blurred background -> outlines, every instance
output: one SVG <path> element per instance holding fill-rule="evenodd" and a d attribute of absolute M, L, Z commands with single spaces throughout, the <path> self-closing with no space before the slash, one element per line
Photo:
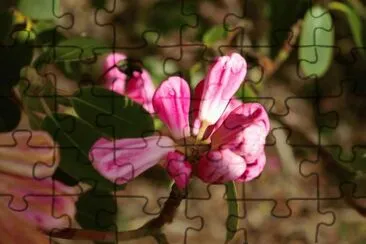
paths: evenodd
<path fill-rule="evenodd" d="M 216 56 L 224 55 L 234 51 L 239 52 L 247 59 L 248 73 L 245 82 L 236 95 L 240 100 L 261 102 L 270 114 L 272 130 L 266 144 L 267 165 L 261 176 L 249 183 L 237 185 L 240 213 L 238 217 L 240 230 L 231 243 L 366 243 L 366 177 L 366 125 L 366 64 L 365 45 L 366 1 L 360 0 L 328 1 L 290 0 L 132 0 L 60 0 L 59 17 L 53 20 L 57 25 L 39 32 L 45 34 L 40 47 L 63 39 L 79 36 L 100 40 L 106 47 L 111 48 L 141 62 L 151 74 L 156 85 L 171 75 L 180 74 L 194 87 L 204 76 L 208 66 Z M 224 243 L 227 212 L 224 186 L 209 186 L 195 179 L 189 190 L 189 200 L 184 201 L 173 223 L 165 227 L 168 239 L 173 243 Z M 116 193 L 118 206 L 117 225 L 119 230 L 135 229 L 157 214 L 163 201 L 169 194 L 168 177 L 161 168 L 155 167 L 128 185 L 125 189 Z M 2 93 L 0 105 L 0 125 L 2 131 L 35 128 L 27 111 L 32 111 L 32 107 L 21 99 L 16 99 L 12 89 L 18 84 L 20 69 L 38 56 L 36 51 L 25 61 L 27 51 L 35 45 L 20 46 L 17 55 L 8 52 L 17 45 L 2 44 Z M 48 67 L 56 76 L 55 86 L 66 92 L 74 92 L 79 86 L 101 83 L 103 55 L 92 61 L 85 60 L 75 66 Z M 2 10 L 16 5 L 17 1 L 1 1 Z M 155 243 L 149 237 L 125 243 Z M 97 213 L 101 209 L 92 209 L 89 213 Z M 49 34 L 50 29 L 53 42 L 49 42 Z M 96 203 L 100 200 L 97 196 L 93 196 Z"/>

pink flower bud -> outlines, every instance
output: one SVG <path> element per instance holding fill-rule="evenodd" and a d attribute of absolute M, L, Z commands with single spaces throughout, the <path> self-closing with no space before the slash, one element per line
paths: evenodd
<path fill-rule="evenodd" d="M 131 77 L 121 71 L 118 66 L 119 62 L 128 59 L 124 54 L 116 53 L 111 53 L 106 59 L 104 65 L 105 76 L 106 84 L 105 83 L 106 88 L 116 92 L 122 95 L 126 95 L 127 96 L 134 101 L 142 105 L 149 113 L 153 113 L 152 98 L 154 94 L 155 88 L 149 73 L 145 69 L 141 69 L 141 71 L 133 71 Z"/>
<path fill-rule="evenodd" d="M 132 73 L 134 74 L 132 76 L 128 81 L 126 87 L 126 95 L 134 101 L 142 105 L 143 105 L 144 109 L 148 111 L 150 113 L 154 113 L 154 109 L 152 103 L 152 99 L 154 95 L 155 91 L 155 87 L 153 83 L 149 73 L 145 70 L 143 69 L 141 73 L 136 71 Z"/>
<path fill-rule="evenodd" d="M 179 189 L 183 189 L 186 187 L 189 182 L 192 172 L 192 168 L 191 164 L 187 161 L 185 160 L 185 156 L 182 154 L 178 152 L 172 152 L 168 153 L 164 167 L 166 167 L 168 173 L 174 180 Z"/>
<path fill-rule="evenodd" d="M 124 54 L 118 53 L 112 53 L 107 56 L 103 65 L 105 76 L 104 78 L 106 83 L 105 84 L 106 88 L 107 88 L 120 94 L 124 94 L 125 92 L 125 88 L 127 76 L 128 75 L 124 74 L 119 70 L 118 65 L 119 62 L 126 59 L 127 58 Z"/>
<path fill-rule="evenodd" d="M 246 166 L 245 160 L 241 157 L 228 149 L 224 149 L 217 151 L 211 151 L 201 158 L 198 164 L 197 171 L 197 175 L 202 181 L 209 183 L 223 183 L 229 181 L 235 180 L 241 176 L 245 172 Z"/>

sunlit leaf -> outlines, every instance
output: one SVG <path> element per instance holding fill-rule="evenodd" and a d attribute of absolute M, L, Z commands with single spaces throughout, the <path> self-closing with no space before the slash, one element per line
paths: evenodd
<path fill-rule="evenodd" d="M 193 67 L 189 70 L 190 76 L 190 85 L 192 89 L 196 87 L 199 82 L 204 78 L 205 74 L 202 69 L 203 69 L 202 65 L 203 64 L 199 62 L 192 66 Z"/>
<path fill-rule="evenodd" d="M 206 32 L 203 37 L 203 43 L 208 47 L 213 47 L 213 45 L 217 43 L 217 42 L 226 38 L 228 34 L 227 30 L 225 29 L 223 25 L 218 25 L 213 27 Z"/>
<path fill-rule="evenodd" d="M 321 6 L 317 5 L 308 10 L 304 18 L 300 38 L 299 57 L 300 63 L 300 67 L 305 76 L 315 76 L 319 77 L 323 76 L 330 66 L 332 62 L 334 43 L 334 28 L 332 18 L 329 12 Z"/>

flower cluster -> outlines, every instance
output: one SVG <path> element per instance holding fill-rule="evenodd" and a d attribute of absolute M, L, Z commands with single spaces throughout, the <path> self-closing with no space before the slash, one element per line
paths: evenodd
<path fill-rule="evenodd" d="M 268 116 L 264 108 L 259 103 L 242 103 L 233 97 L 246 77 L 247 65 L 245 59 L 236 52 L 228 56 L 220 57 L 213 63 L 204 79 L 197 84 L 192 97 L 188 83 L 181 77 L 173 76 L 162 82 L 156 90 L 146 70 L 134 71 L 130 77 L 117 68 L 117 62 L 126 59 L 125 55 L 117 54 L 111 54 L 107 57 L 105 65 L 106 73 L 106 86 L 110 89 L 125 95 L 142 104 L 146 110 L 155 115 L 164 123 L 169 130 L 168 135 L 155 135 L 148 137 L 111 140 L 101 138 L 95 142 L 90 151 L 89 156 L 95 168 L 105 177 L 118 184 L 126 183 L 161 161 L 179 188 L 184 188 L 194 174 L 206 183 L 223 183 L 229 181 L 236 181 L 240 182 L 249 181 L 258 176 L 263 170 L 266 160 L 264 149 L 265 140 L 270 128 Z"/>

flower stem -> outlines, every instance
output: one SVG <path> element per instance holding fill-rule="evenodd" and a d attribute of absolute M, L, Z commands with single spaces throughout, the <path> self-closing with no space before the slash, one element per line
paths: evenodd
<path fill-rule="evenodd" d="M 77 240 L 109 241 L 116 241 L 116 239 L 119 241 L 136 239 L 148 236 L 152 236 L 156 239 L 160 240 L 162 244 L 163 243 L 167 243 L 165 235 L 161 233 L 161 228 L 166 224 L 172 222 L 179 206 L 181 202 L 186 196 L 186 192 L 181 190 L 174 184 L 172 187 L 171 192 L 169 197 L 165 203 L 163 208 L 158 217 L 155 218 L 149 221 L 141 227 L 135 230 L 120 232 L 103 231 L 80 229 L 69 228 L 57 232 L 47 233 L 52 237 L 57 238 Z"/>

